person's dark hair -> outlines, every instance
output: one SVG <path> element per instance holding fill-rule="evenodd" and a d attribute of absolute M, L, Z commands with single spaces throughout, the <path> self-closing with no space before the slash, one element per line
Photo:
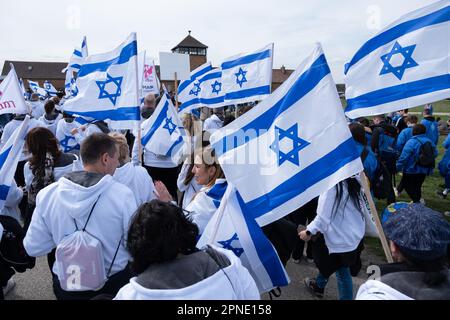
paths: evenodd
<path fill-rule="evenodd" d="M 47 153 L 50 153 L 54 161 L 58 161 L 61 154 L 61 152 L 58 147 L 58 142 L 56 138 L 52 132 L 48 129 L 43 127 L 36 127 L 29 131 L 26 137 L 26 145 L 28 150 L 31 155 L 29 160 L 31 169 L 33 174 L 36 175 L 36 171 L 42 169 L 45 165 Z"/>
<path fill-rule="evenodd" d="M 408 115 L 405 120 L 406 120 L 406 122 L 417 124 L 418 122 L 418 117 L 415 115 Z"/>
<path fill-rule="evenodd" d="M 45 103 L 44 107 L 45 111 L 46 114 L 50 114 L 54 111 L 55 107 L 55 102 L 53 100 L 49 100 Z"/>
<path fill-rule="evenodd" d="M 355 122 L 349 124 L 349 128 L 352 134 L 354 140 L 359 143 L 365 146 L 367 145 L 367 139 L 365 134 L 365 130 L 363 125 L 359 123 Z"/>
<path fill-rule="evenodd" d="M 335 218 L 338 210 L 341 205 L 345 208 L 349 199 L 350 199 L 359 210 L 363 218 L 361 203 L 361 185 L 356 178 L 351 177 L 339 182 L 336 186 L 336 195 L 334 203 L 332 209 L 332 219 Z M 344 187 L 348 188 L 347 189 L 347 197 L 343 200 L 343 195 Z M 346 210 L 344 210 L 344 215 Z"/>
<path fill-rule="evenodd" d="M 423 278 L 423 282 L 429 286 L 433 287 L 437 286 L 446 281 L 447 277 L 448 270 L 447 263 L 447 257 L 445 256 L 432 260 L 422 260 L 407 254 L 400 247 L 399 249 L 403 256 L 407 265 L 414 270 L 417 270 L 425 273 Z"/>
<path fill-rule="evenodd" d="M 415 124 L 413 127 L 412 132 L 413 136 L 419 135 L 421 134 L 425 134 L 426 132 L 426 127 L 422 124 Z"/>
<path fill-rule="evenodd" d="M 356 120 L 365 127 L 369 127 L 370 126 L 370 122 L 369 119 L 368 119 L 364 117 L 361 117 Z"/>
<path fill-rule="evenodd" d="M 223 122 L 223 126 L 225 126 L 234 121 L 235 119 L 236 118 L 232 115 L 228 115 L 226 116 L 225 117 Z"/>
<path fill-rule="evenodd" d="M 172 204 L 158 200 L 152 200 L 152 201 L 141 205 L 132 219 L 128 233 L 127 248 L 133 259 L 131 266 L 132 270 L 138 274 L 144 272 L 151 264 L 164 262 L 174 260 L 179 253 L 184 254 L 189 254 L 196 251 L 196 243 L 199 230 L 196 224 L 192 222 L 191 218 L 187 217 L 181 208 Z"/>
<path fill-rule="evenodd" d="M 83 140 L 80 149 L 80 153 L 82 160 L 84 164 L 93 164 L 97 162 L 103 154 L 108 153 L 110 157 L 113 157 L 117 152 L 115 139 L 111 137 L 104 133 L 93 133 Z"/>
<path fill-rule="evenodd" d="M 381 115 L 376 115 L 372 118 L 377 119 L 379 119 L 381 121 L 386 121 L 386 116 L 383 114 L 379 114 Z"/>

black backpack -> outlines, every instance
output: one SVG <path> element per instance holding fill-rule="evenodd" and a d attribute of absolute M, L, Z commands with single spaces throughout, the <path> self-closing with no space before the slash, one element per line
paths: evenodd
<path fill-rule="evenodd" d="M 432 169 L 433 168 L 435 168 L 435 156 L 434 149 L 431 143 L 431 142 L 428 141 L 424 143 L 421 143 L 419 139 L 417 139 L 420 145 L 419 154 L 417 159 L 416 160 L 416 164 L 419 166 Z"/>
<path fill-rule="evenodd" d="M 23 245 L 23 240 L 25 236 L 25 232 L 16 219 L 12 218 L 12 217 L 0 215 L 0 222 L 4 229 L 0 244 L 0 259 L 4 260 L 7 264 L 18 272 L 23 273 L 28 269 L 32 269 L 35 265 L 35 258 L 28 255 Z"/>
<path fill-rule="evenodd" d="M 371 188 L 376 199 L 387 199 L 388 203 L 392 203 L 395 202 L 395 195 L 392 184 L 392 176 L 391 174 L 383 162 L 379 161 L 379 165 L 376 171 L 374 179 L 371 182 Z"/>

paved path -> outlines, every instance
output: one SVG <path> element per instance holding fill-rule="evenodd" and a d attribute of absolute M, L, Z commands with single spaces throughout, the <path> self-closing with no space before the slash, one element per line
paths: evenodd
<path fill-rule="evenodd" d="M 6 297 L 7 300 L 55 300 L 52 288 L 51 275 L 47 263 L 46 257 L 42 257 L 37 259 L 35 268 L 24 273 L 15 275 L 16 286 Z M 289 286 L 282 288 L 282 296 L 274 299 L 297 300 L 309 300 L 316 299 L 306 289 L 303 284 L 304 277 L 314 277 L 317 272 L 314 264 L 303 261 L 299 264 L 294 264 L 291 259 L 287 265 L 287 271 L 292 281 Z M 366 277 L 364 273 L 368 265 L 383 263 L 382 258 L 370 253 L 367 248 L 363 253 L 362 259 L 363 263 L 363 268 L 357 278 L 353 278 L 355 296 L 359 286 L 365 281 Z M 331 300 L 337 299 L 337 287 L 335 277 L 333 275 L 326 289 L 324 299 Z M 269 298 L 268 294 L 264 294 L 261 299 L 268 300 Z"/>

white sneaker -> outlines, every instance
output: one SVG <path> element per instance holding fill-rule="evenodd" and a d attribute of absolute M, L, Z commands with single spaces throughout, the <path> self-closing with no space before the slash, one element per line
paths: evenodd
<path fill-rule="evenodd" d="M 3 288 L 3 293 L 5 297 L 15 286 L 15 282 L 12 276 L 8 281 L 6 286 L 4 287 Z"/>

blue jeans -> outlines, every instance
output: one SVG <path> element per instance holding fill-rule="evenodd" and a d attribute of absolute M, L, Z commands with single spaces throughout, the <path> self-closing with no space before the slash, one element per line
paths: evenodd
<path fill-rule="evenodd" d="M 350 273 L 350 269 L 347 267 L 340 267 L 336 272 L 337 286 L 338 284 L 339 300 L 353 300 L 353 287 L 352 278 Z M 322 274 L 319 273 L 316 278 L 316 283 L 319 288 L 325 288 L 329 278 L 325 278 Z"/>

